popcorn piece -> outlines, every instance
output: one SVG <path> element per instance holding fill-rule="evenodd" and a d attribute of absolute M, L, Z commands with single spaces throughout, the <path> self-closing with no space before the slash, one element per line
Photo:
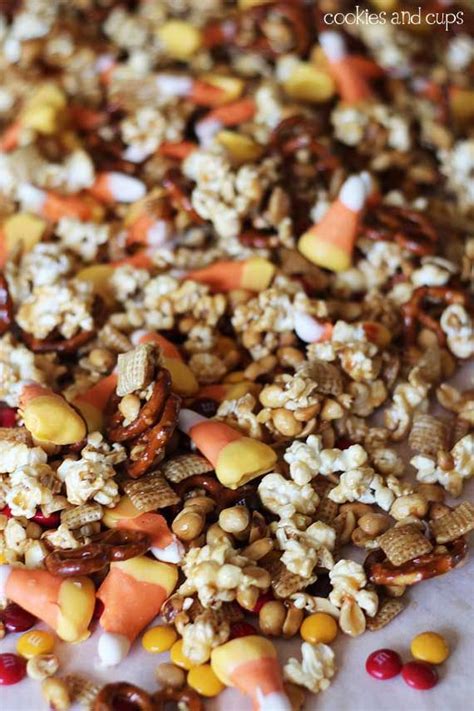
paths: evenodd
<path fill-rule="evenodd" d="M 343 473 L 340 478 L 339 483 L 328 495 L 330 499 L 338 503 L 343 503 L 347 501 L 357 501 L 370 504 L 375 503 L 388 512 L 395 497 L 388 487 L 384 485 L 384 480 L 369 467 L 359 468 L 360 469 L 349 470 Z"/>
<path fill-rule="evenodd" d="M 322 643 L 313 645 L 305 641 L 301 647 L 302 658 L 301 662 L 294 658 L 290 658 L 284 667 L 284 678 L 289 681 L 309 689 L 312 693 L 316 694 L 327 689 L 335 672 L 335 655 L 332 649 L 327 645 Z"/>
<path fill-rule="evenodd" d="M 68 217 L 64 217 L 59 221 L 55 231 L 60 240 L 63 247 L 70 250 L 79 256 L 86 262 L 93 262 L 96 258 L 101 245 L 106 244 L 110 236 L 110 229 L 108 225 L 98 224 L 91 222 L 84 222 Z"/>
<path fill-rule="evenodd" d="M 195 664 L 203 664 L 208 661 L 211 655 L 211 651 L 228 640 L 230 633 L 230 626 L 228 621 L 217 616 L 213 610 L 204 610 L 203 613 L 199 614 L 194 621 L 186 625 L 181 631 L 183 642 L 183 654 Z"/>
<path fill-rule="evenodd" d="M 58 468 L 58 476 L 65 483 L 68 501 L 73 504 L 80 505 L 91 499 L 107 507 L 112 507 L 117 504 L 120 498 L 117 484 L 114 480 L 115 474 L 114 465 L 126 459 L 126 452 L 121 445 L 115 443 L 111 449 L 103 440 L 99 433 L 94 433 L 88 437 L 87 444 L 81 452 L 81 460 L 65 459 Z"/>
<path fill-rule="evenodd" d="M 70 281 L 68 284 L 36 287 L 29 298 L 23 302 L 17 314 L 17 320 L 20 327 L 37 338 L 45 340 L 55 328 L 66 339 L 71 337 L 81 330 L 91 331 L 95 325 L 91 313 L 93 302 L 93 293 L 90 285 L 86 282 Z"/>
<path fill-rule="evenodd" d="M 319 501 L 319 497 L 310 484 L 305 484 L 301 486 L 294 482 L 287 480 L 281 475 L 276 473 L 272 473 L 265 476 L 259 484 L 258 491 L 262 503 L 267 509 L 283 518 L 290 518 L 294 513 L 309 514 L 313 514 L 316 510 Z"/>
<path fill-rule="evenodd" d="M 470 316 L 462 305 L 458 304 L 450 304 L 443 312 L 440 319 L 440 325 L 447 337 L 448 345 L 453 354 L 460 358 L 466 359 L 471 357 L 474 353 L 474 326 Z"/>
<path fill-rule="evenodd" d="M 305 578 L 311 578 L 315 566 L 331 569 L 335 564 L 331 553 L 335 548 L 336 534 L 335 529 L 318 520 L 303 531 L 299 530 L 291 521 L 284 519 L 276 525 L 275 536 L 281 549 L 284 551 L 281 560 L 289 571 Z"/>
<path fill-rule="evenodd" d="M 452 449 L 450 453 L 454 462 L 454 467 L 451 469 L 443 469 L 437 465 L 433 459 L 427 456 L 422 455 L 418 455 L 412 458 L 410 462 L 417 470 L 416 479 L 424 483 L 439 483 L 453 496 L 459 496 L 462 491 L 464 481 L 474 476 L 474 435 L 469 434 L 458 441 Z"/>
<path fill-rule="evenodd" d="M 44 384 L 46 381 L 46 374 L 39 366 L 39 358 L 24 346 L 15 343 L 11 334 L 5 334 L 0 340 L 0 398 L 12 407 L 18 407 L 20 396 L 22 392 L 24 384 L 29 381 L 33 381 L 39 384 Z"/>
<path fill-rule="evenodd" d="M 369 591 L 364 589 L 367 583 L 367 579 L 362 566 L 354 561 L 342 559 L 338 562 L 330 572 L 329 575 L 333 588 L 329 596 L 329 601 L 341 609 L 340 625 L 344 632 L 352 636 L 357 636 L 365 631 L 366 623 L 362 610 L 366 610 L 367 616 L 372 617 L 376 614 L 378 606 L 378 597 L 375 591 Z"/>
<path fill-rule="evenodd" d="M 23 428 L 9 428 L 7 429 L 0 429 L 0 473 L 10 473 L 23 466 L 33 466 L 46 463 L 47 459 L 46 453 L 39 447 L 31 447 L 28 442 L 29 437 L 27 431 Z M 26 433 L 27 437 L 22 436 Z"/>

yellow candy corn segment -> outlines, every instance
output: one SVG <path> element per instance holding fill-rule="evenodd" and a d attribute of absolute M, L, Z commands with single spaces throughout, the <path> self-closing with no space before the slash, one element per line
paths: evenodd
<path fill-rule="evenodd" d="M 60 445 L 72 444 L 79 441 L 85 437 L 87 432 L 85 423 L 81 416 L 60 397 L 55 395 L 42 395 L 30 400 L 26 403 L 23 412 L 25 426 L 34 438 Z"/>
<path fill-rule="evenodd" d="M 69 578 L 62 583 L 59 591 L 58 602 L 59 611 L 57 629 L 57 634 L 64 640 L 70 642 L 79 642 L 86 639 L 91 635 L 88 627 L 93 614 L 95 603 L 95 588 L 93 582 L 89 578 L 83 577 L 78 578 Z"/>
<path fill-rule="evenodd" d="M 7 252 L 11 251 L 14 247 L 20 243 L 25 251 L 31 250 L 41 239 L 46 228 L 46 221 L 35 215 L 27 213 L 17 213 L 6 220 L 3 225 Z"/>
<path fill-rule="evenodd" d="M 352 255 L 334 244 L 324 241 L 312 232 L 306 232 L 300 239 L 297 246 L 299 251 L 310 261 L 318 266 L 328 269 L 335 272 L 343 271 L 349 268 L 352 262 Z"/>
<path fill-rule="evenodd" d="M 143 556 L 139 556 L 122 562 L 112 563 L 112 567 L 116 567 L 122 570 L 126 574 L 132 576 L 135 580 L 160 586 L 170 595 L 176 585 L 178 579 L 178 575 L 176 566 L 158 561 Z"/>
<path fill-rule="evenodd" d="M 222 103 L 227 103 L 238 100 L 241 96 L 245 87 L 243 80 L 237 77 L 209 73 L 201 76 L 202 80 L 211 85 L 222 90 L 223 94 Z"/>
<path fill-rule="evenodd" d="M 195 394 L 199 390 L 199 385 L 194 374 L 187 365 L 187 364 L 175 358 L 171 358 L 163 357 L 163 366 L 170 372 L 172 383 L 172 388 L 174 392 L 185 397 L 189 397 Z"/>
<path fill-rule="evenodd" d="M 326 72 L 309 63 L 301 62 L 294 69 L 283 85 L 286 93 L 290 98 L 300 101 L 304 101 L 312 103 L 319 103 L 327 101 L 335 94 L 336 88 L 333 78 Z"/>
<path fill-rule="evenodd" d="M 277 457 L 273 449 L 264 443 L 247 437 L 243 437 L 225 445 L 219 453 L 215 469 L 217 477 L 223 485 L 231 489 L 235 489 L 262 474 L 272 469 L 276 461 Z"/>
<path fill-rule="evenodd" d="M 239 0 L 238 5 L 239 9 L 243 10 L 258 6 L 258 5 L 262 5 L 267 4 L 273 0 Z"/>
<path fill-rule="evenodd" d="M 194 27 L 191 23 L 176 19 L 170 20 L 161 25 L 158 30 L 158 36 L 168 55 L 177 60 L 185 60 L 190 58 L 198 51 L 202 44 L 202 35 L 198 28 Z"/>
<path fill-rule="evenodd" d="M 116 526 L 118 522 L 124 519 L 132 519 L 138 517 L 141 513 L 133 504 L 128 496 L 122 496 L 117 506 L 106 509 L 102 520 L 105 525 L 112 528 Z"/>
<path fill-rule="evenodd" d="M 47 83 L 40 86 L 27 101 L 27 106 L 29 107 L 37 105 L 50 105 L 57 110 L 59 110 L 66 107 L 67 101 L 64 92 L 55 84 L 51 83 Z"/>
<path fill-rule="evenodd" d="M 98 264 L 84 268 L 77 273 L 75 278 L 90 283 L 92 286 L 94 293 L 103 298 L 108 305 L 113 304 L 115 300 L 112 287 L 111 288 L 110 279 L 114 272 L 114 268 L 112 266 L 104 264 Z"/>
<path fill-rule="evenodd" d="M 223 130 L 216 135 L 217 142 L 225 148 L 228 153 L 230 158 L 233 162 L 238 164 L 255 161 L 259 159 L 263 152 L 262 146 L 248 136 L 239 133 L 235 131 Z"/>
<path fill-rule="evenodd" d="M 86 423 L 88 432 L 98 432 L 102 431 L 104 424 L 104 417 L 102 412 L 89 403 L 86 402 L 76 401 L 75 406 L 80 412 Z"/>
<path fill-rule="evenodd" d="M 275 658 L 277 655 L 274 645 L 267 639 L 258 635 L 250 635 L 248 636 L 234 639 L 214 649 L 211 654 L 211 666 L 214 672 L 223 684 L 229 686 L 233 686 L 231 679 L 232 674 L 237 667 L 248 662 L 265 658 Z"/>
<path fill-rule="evenodd" d="M 22 113 L 21 119 L 23 127 L 32 129 L 43 135 L 52 135 L 58 131 L 58 111 L 54 106 L 47 104 L 38 104 L 27 108 Z"/>
<path fill-rule="evenodd" d="M 275 265 L 261 257 L 255 257 L 248 260 L 244 268 L 242 283 L 242 288 L 254 291 L 262 291 L 268 288 L 275 273 Z"/>

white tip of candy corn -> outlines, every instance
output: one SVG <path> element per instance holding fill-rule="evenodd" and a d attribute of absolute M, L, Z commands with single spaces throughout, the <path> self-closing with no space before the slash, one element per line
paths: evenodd
<path fill-rule="evenodd" d="M 98 652 L 101 663 L 105 666 L 114 666 L 119 664 L 127 655 L 130 649 L 131 644 L 127 637 L 124 636 L 117 633 L 104 632 L 100 637 L 98 643 Z"/>
<path fill-rule="evenodd" d="M 353 212 L 359 212 L 364 206 L 367 198 L 366 185 L 362 177 L 356 175 L 348 178 L 343 185 L 338 196 L 340 201 Z"/>
<path fill-rule="evenodd" d="M 171 224 L 165 220 L 158 220 L 147 230 L 147 244 L 151 247 L 161 247 L 169 241 L 173 233 Z"/>
<path fill-rule="evenodd" d="M 151 552 L 156 559 L 164 562 L 176 564 L 182 560 L 184 552 L 184 546 L 177 539 L 164 548 L 155 547 L 151 547 Z"/>
<path fill-rule="evenodd" d="M 259 711 L 292 711 L 292 706 L 286 694 L 279 692 L 275 692 L 265 695 L 257 688 L 256 696 Z"/>
<path fill-rule="evenodd" d="M 95 64 L 95 68 L 98 73 L 101 74 L 108 71 L 115 65 L 116 61 L 115 57 L 110 54 L 106 54 L 99 56 Z"/>
<path fill-rule="evenodd" d="M 330 62 L 335 62 L 339 61 L 347 56 L 347 52 L 343 36 L 339 33 L 334 31 L 326 31 L 319 34 L 319 42 L 326 56 Z"/>
<path fill-rule="evenodd" d="M 204 119 L 196 124 L 195 131 L 197 136 L 200 144 L 203 147 L 208 147 L 209 145 L 217 134 L 223 127 L 221 122 L 217 120 L 209 118 L 211 119 Z"/>
<path fill-rule="evenodd" d="M 172 97 L 184 97 L 189 95 L 192 89 L 193 81 L 190 77 L 168 74 L 162 74 L 156 77 L 156 85 L 158 90 L 163 96 Z"/>
<path fill-rule="evenodd" d="M 17 198 L 21 203 L 23 208 L 25 208 L 34 212 L 40 212 L 46 200 L 46 192 L 28 183 L 21 183 L 18 188 L 17 193 Z"/>
<path fill-rule="evenodd" d="M 183 408 L 180 412 L 178 416 L 178 428 L 182 431 L 187 434 L 195 425 L 201 422 L 207 421 L 207 418 L 204 417 L 193 411 L 189 409 Z"/>
<path fill-rule="evenodd" d="M 138 179 L 119 172 L 109 172 L 107 175 L 107 183 L 109 191 L 113 198 L 119 202 L 131 203 L 142 199 L 146 193 L 146 187 L 144 183 Z"/>
<path fill-rule="evenodd" d="M 303 341 L 307 343 L 314 343 L 320 340 L 326 329 L 315 319 L 307 313 L 296 311 L 294 315 L 294 330 L 297 336 Z"/>
<path fill-rule="evenodd" d="M 374 185 L 372 177 L 368 171 L 362 171 L 359 175 L 359 176 L 363 182 L 365 187 L 366 195 L 369 196 L 372 192 Z"/>
<path fill-rule="evenodd" d="M 3 602 L 5 599 L 5 589 L 7 581 L 11 571 L 11 567 L 8 565 L 0 565 L 0 602 Z"/>
<path fill-rule="evenodd" d="M 139 345 L 142 338 L 150 332 L 145 329 L 139 329 L 135 331 L 131 335 L 130 339 L 133 345 L 135 346 Z"/>

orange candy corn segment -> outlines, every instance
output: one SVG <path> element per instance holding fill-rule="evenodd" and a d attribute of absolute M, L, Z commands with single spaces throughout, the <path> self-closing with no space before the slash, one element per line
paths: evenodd
<path fill-rule="evenodd" d="M 257 635 L 250 635 L 245 637 L 234 639 L 214 649 L 211 654 L 211 667 L 218 678 L 224 684 L 238 689 L 251 698 L 257 711 L 291 711 L 291 705 L 284 691 L 281 671 L 274 646 L 269 640 Z"/>
<path fill-rule="evenodd" d="M 260 257 L 253 257 L 239 262 L 227 261 L 217 262 L 205 268 L 189 272 L 185 278 L 209 285 L 212 290 L 219 292 L 225 292 L 237 289 L 246 289 L 254 291 L 261 291 L 267 289 L 275 273 L 275 266 L 265 259 Z"/>
<path fill-rule="evenodd" d="M 319 40 L 322 48 L 329 62 L 329 70 L 336 82 L 341 100 L 347 103 L 356 103 L 373 98 L 373 93 L 357 62 L 353 63 L 353 59 L 347 52 L 344 40 L 340 33 L 332 31 L 325 31 L 319 34 Z"/>
<path fill-rule="evenodd" d="M 104 413 L 105 407 L 113 391 L 115 390 L 117 382 L 117 373 L 113 373 L 101 379 L 87 391 L 79 395 L 74 399 L 73 404 L 82 415 L 87 425 L 88 432 L 101 431 L 104 424 Z"/>
<path fill-rule="evenodd" d="M 351 266 L 353 248 L 357 237 L 361 215 L 367 197 L 365 181 L 359 176 L 351 176 L 346 180 L 341 189 L 338 198 L 331 206 L 320 222 L 308 230 L 300 239 L 298 243 L 298 250 L 310 261 L 319 266 L 336 272 L 347 269 Z"/>
<path fill-rule="evenodd" d="M 6 566 L 1 566 L 1 572 L 8 575 L 4 585 L 4 592 L 6 597 L 43 621 L 55 630 L 60 638 L 69 642 L 78 642 L 87 638 L 90 634 L 88 629 L 93 613 L 95 602 L 95 589 L 91 580 L 84 577 L 77 577 L 65 579 L 54 575 L 45 570 L 32 570 L 24 568 L 16 568 L 11 570 Z"/>

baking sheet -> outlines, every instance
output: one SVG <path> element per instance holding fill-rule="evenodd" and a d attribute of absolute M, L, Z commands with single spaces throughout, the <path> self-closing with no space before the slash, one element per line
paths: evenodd
<path fill-rule="evenodd" d="M 473 707 L 474 679 L 474 651 L 472 641 L 474 637 L 474 562 L 470 558 L 463 567 L 449 574 L 415 586 L 409 592 L 410 603 L 407 609 L 384 629 L 377 632 L 367 632 L 359 638 L 352 639 L 341 633 L 333 645 L 336 656 L 337 671 L 329 689 L 315 697 L 308 694 L 307 711 L 428 711 L 458 711 Z M 408 687 L 400 676 L 388 681 L 376 681 L 367 675 L 364 668 L 366 656 L 380 647 L 389 647 L 398 651 L 407 662 L 410 658 L 409 649 L 412 637 L 425 630 L 435 630 L 446 636 L 452 651 L 451 656 L 439 669 L 441 682 L 431 691 L 417 691 Z M 125 680 L 152 691 L 157 689 L 153 672 L 159 663 L 168 660 L 168 654 L 152 655 L 143 651 L 139 641 L 135 644 L 127 660 L 118 667 L 105 669 L 100 666 L 96 651 L 99 632 L 97 631 L 85 642 L 75 646 L 57 642 L 56 652 L 61 662 L 60 674 L 77 673 L 102 682 Z M 20 684 L 0 689 L 0 711 L 42 711 L 48 708 L 42 700 L 39 683 L 26 678 Z M 216 699 L 207 702 L 206 707 L 213 711 L 251 711 L 251 703 L 239 693 L 228 689 Z M 283 663 L 291 655 L 299 656 L 300 641 L 277 642 L 280 658 Z M 472 388 L 474 381 L 474 367 L 463 369 L 463 373 L 454 381 L 466 388 Z M 0 643 L 0 652 L 14 652 L 18 635 L 9 634 Z M 465 486 L 462 498 L 474 500 L 474 479 Z"/>

